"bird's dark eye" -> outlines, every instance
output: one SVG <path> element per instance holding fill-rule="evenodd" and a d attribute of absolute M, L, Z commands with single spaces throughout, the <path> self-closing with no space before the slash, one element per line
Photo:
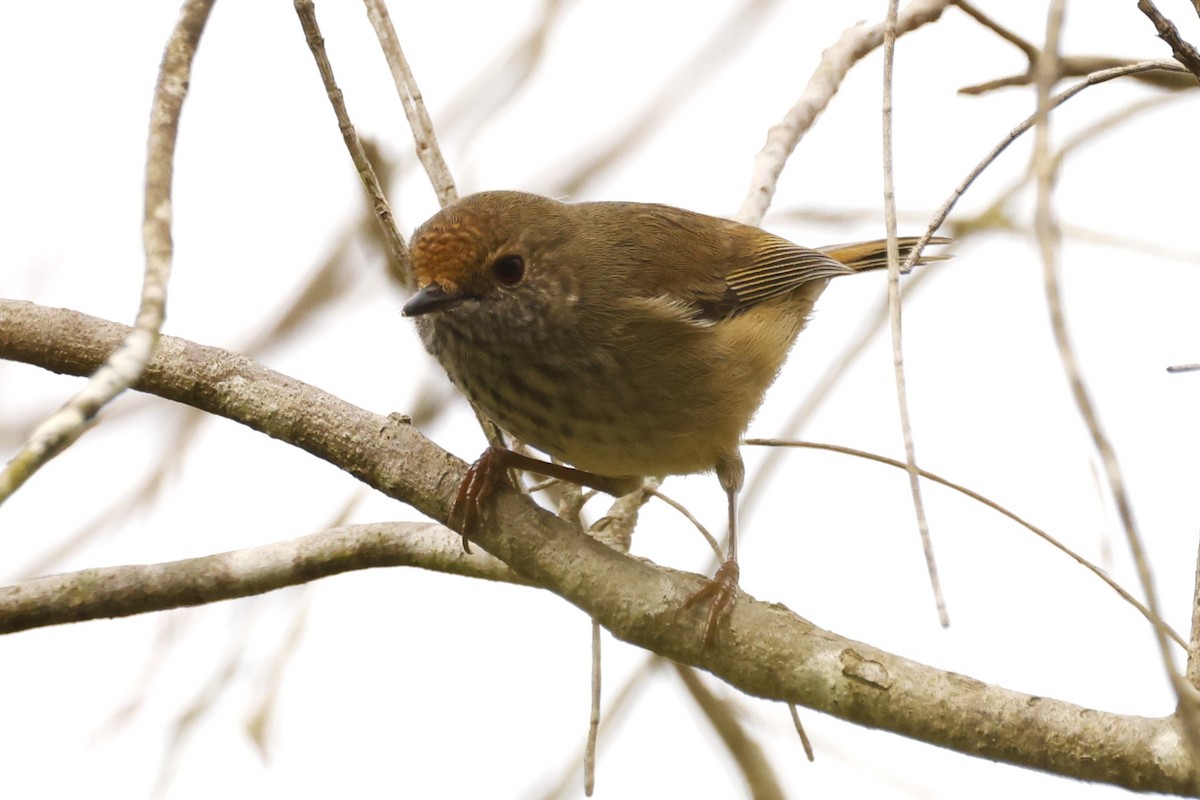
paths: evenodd
<path fill-rule="evenodd" d="M 515 254 L 500 256 L 492 265 L 492 272 L 496 280 L 502 285 L 508 287 L 514 287 L 521 282 L 525 274 L 526 265 L 522 256 Z"/>

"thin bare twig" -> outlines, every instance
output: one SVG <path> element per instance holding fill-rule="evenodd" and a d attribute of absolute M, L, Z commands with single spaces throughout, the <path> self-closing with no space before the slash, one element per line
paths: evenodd
<path fill-rule="evenodd" d="M 591 644 L 592 657 L 591 662 L 591 699 L 588 731 L 585 745 L 583 762 L 584 768 L 584 788 L 586 796 L 591 797 L 594 791 L 598 737 L 601 720 L 601 698 L 602 680 L 601 657 L 601 626 L 594 618 L 591 622 L 592 631 Z"/>
<path fill-rule="evenodd" d="M 441 206 L 446 206 L 457 200 L 457 189 L 437 142 L 437 138 L 418 86 L 403 52 L 385 5 L 381 0 L 364 0 L 369 18 L 376 32 L 390 69 L 415 141 L 417 154 L 432 184 Z"/>
<path fill-rule="evenodd" d="M 619 724 L 634 706 L 633 701 L 638 697 L 638 693 L 646 684 L 646 680 L 668 662 L 650 653 L 643 661 L 628 677 L 620 689 L 610 698 L 604 718 L 600 722 L 598 730 L 602 733 L 611 729 Z M 555 800 L 568 797 L 572 798 L 576 797 L 575 783 L 578 761 L 586 755 L 586 746 L 582 752 L 567 759 L 557 782 L 540 796 L 541 800 Z"/>
<path fill-rule="evenodd" d="M 1194 580 L 1193 602 L 1191 618 L 1191 624 L 1186 671 L 1186 678 L 1193 688 L 1200 689 L 1200 546 L 1198 548 Z"/>
<path fill-rule="evenodd" d="M 381 227 L 391 257 L 403 266 L 403 272 L 411 272 L 409 255 L 404 239 L 399 232 L 383 189 L 361 141 L 349 117 L 342 92 L 337 85 L 315 14 L 312 0 L 294 0 L 294 6 L 305 34 L 307 42 L 315 60 L 345 143 L 374 209 L 376 217 Z"/>
<path fill-rule="evenodd" d="M 37 427 L 0 473 L 0 505 L 45 464 L 67 448 L 89 428 L 99 410 L 139 379 L 154 353 L 164 318 L 173 251 L 172 231 L 173 209 L 171 200 L 174 171 L 174 156 L 179 123 L 191 76 L 192 62 L 214 0 L 188 0 L 184 5 L 166 47 L 159 70 L 150 117 L 144 194 L 143 243 L 146 260 L 139 308 L 132 330 L 88 381 L 84 387 Z"/>
<path fill-rule="evenodd" d="M 887 240 L 888 274 L 888 300 L 894 376 L 898 411 L 914 512 L 939 622 L 942 627 L 949 627 L 948 612 L 939 577 L 922 496 L 909 408 L 902 342 L 902 318 L 900 284 L 901 267 L 898 249 L 892 137 L 893 99 L 892 95 L 898 0 L 890 0 L 884 29 L 883 90 L 882 125 L 884 211 Z"/>
<path fill-rule="evenodd" d="M 802 747 L 809 762 L 815 762 L 815 757 L 813 747 L 800 718 L 797 706 L 794 704 L 788 704 L 788 707 L 792 721 L 798 737 L 801 741 Z"/>
<path fill-rule="evenodd" d="M 955 0 L 954 5 L 976 21 L 1016 47 L 1027 57 L 1031 65 L 1036 61 L 1039 53 L 1038 48 L 1022 37 L 1001 25 L 965 0 Z"/>

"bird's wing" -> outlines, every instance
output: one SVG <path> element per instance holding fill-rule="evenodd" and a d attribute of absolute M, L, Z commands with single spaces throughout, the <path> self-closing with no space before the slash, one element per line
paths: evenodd
<path fill-rule="evenodd" d="M 742 306 L 749 306 L 792 291 L 806 283 L 854 273 L 853 268 L 822 252 L 796 245 L 777 237 L 770 237 L 763 246 L 757 249 L 749 263 L 731 270 L 724 279 Z"/>
<path fill-rule="evenodd" d="M 668 301 L 677 308 L 687 306 L 694 321 L 710 323 L 730 317 L 766 300 L 791 292 L 804 284 L 856 272 L 853 268 L 818 250 L 799 246 L 772 234 L 732 221 L 665 206 L 648 204 L 622 204 L 619 225 L 614 204 L 596 203 L 576 207 L 589 209 L 593 224 L 605 224 L 606 241 L 622 252 L 622 290 L 628 295 Z"/>
<path fill-rule="evenodd" d="M 771 236 L 760 242 L 748 259 L 738 259 L 745 264 L 735 267 L 724 275 L 721 292 L 690 298 L 699 320 L 713 321 L 728 318 L 763 302 L 795 290 L 804 284 L 854 273 L 854 269 L 819 251 L 793 244 L 781 238 Z"/>

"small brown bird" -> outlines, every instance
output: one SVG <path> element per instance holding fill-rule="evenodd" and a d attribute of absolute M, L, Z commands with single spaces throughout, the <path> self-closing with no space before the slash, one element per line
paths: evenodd
<path fill-rule="evenodd" d="M 498 191 L 470 195 L 440 211 L 417 230 L 409 244 L 417 292 L 404 304 L 404 315 L 415 317 L 423 343 L 476 407 L 517 438 L 577 468 L 573 470 L 490 447 L 472 467 L 459 492 L 451 519 L 460 523 L 465 545 L 486 499 L 509 466 L 559 477 L 616 494 L 636 488 L 641 477 L 714 471 L 728 497 L 730 536 L 727 558 L 712 581 L 688 601 L 712 600 L 704 635 L 707 642 L 735 596 L 739 573 L 736 555 L 736 499 L 744 477 L 739 441 L 830 278 L 887 266 L 885 240 L 809 249 L 748 225 L 662 205 L 620 202 L 564 203 L 524 192 Z M 899 240 L 901 260 L 912 251 L 916 238 Z"/>

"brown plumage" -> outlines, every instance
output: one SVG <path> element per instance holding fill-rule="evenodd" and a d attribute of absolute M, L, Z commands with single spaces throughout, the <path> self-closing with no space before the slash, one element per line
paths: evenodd
<path fill-rule="evenodd" d="M 622 478 L 715 471 L 729 497 L 731 527 L 743 474 L 739 440 L 830 278 L 886 266 L 886 242 L 876 241 L 810 250 L 757 228 L 663 205 L 612 202 L 565 204 L 540 196 L 508 191 L 473 194 L 440 211 L 415 232 L 410 247 L 417 292 L 405 305 L 405 314 L 415 318 L 425 346 L 473 403 L 512 435 L 589 474 L 574 479 L 612 492 L 630 484 Z M 731 537 L 730 558 L 700 597 L 713 597 L 706 637 L 732 599 L 737 579 L 735 544 Z M 477 505 L 476 490 L 465 484 L 458 505 Z M 917 239 L 900 239 L 901 260 L 907 256 Z M 461 508 L 465 529 L 474 523 L 471 508 Z"/>

